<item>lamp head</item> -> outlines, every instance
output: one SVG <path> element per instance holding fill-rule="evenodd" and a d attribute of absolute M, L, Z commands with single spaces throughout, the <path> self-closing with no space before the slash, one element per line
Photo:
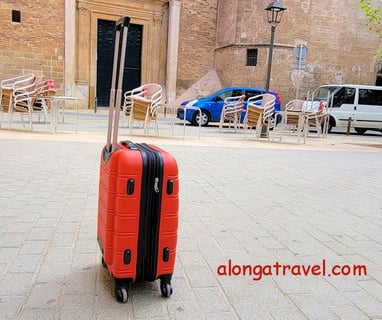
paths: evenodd
<path fill-rule="evenodd" d="M 280 23 L 283 13 L 287 8 L 285 6 L 281 1 L 273 1 L 265 8 L 266 12 L 267 10 L 268 22 L 273 25 L 271 26 L 275 26 L 279 23 Z"/>

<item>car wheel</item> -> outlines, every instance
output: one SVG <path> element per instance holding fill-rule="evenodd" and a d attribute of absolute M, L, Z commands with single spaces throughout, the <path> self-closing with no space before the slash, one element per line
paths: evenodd
<path fill-rule="evenodd" d="M 202 126 L 207 126 L 210 120 L 210 116 L 209 113 L 204 110 L 201 110 L 201 112 L 197 111 L 195 111 L 192 119 L 192 124 L 195 126 L 199 126 L 199 122 L 201 125 Z"/>
<path fill-rule="evenodd" d="M 358 127 L 354 128 L 357 133 L 358 134 L 362 135 L 363 134 L 368 130 L 364 128 L 356 128 Z"/>
<path fill-rule="evenodd" d="M 327 122 L 328 127 L 327 129 L 327 133 L 329 133 L 333 130 L 332 129 L 335 125 L 335 120 L 331 117 L 330 116 L 328 123 Z M 322 123 L 321 125 L 321 129 L 323 132 L 324 128 L 324 123 Z"/>

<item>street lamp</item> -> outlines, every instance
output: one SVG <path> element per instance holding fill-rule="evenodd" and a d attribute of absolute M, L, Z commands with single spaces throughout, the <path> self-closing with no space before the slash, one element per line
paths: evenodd
<path fill-rule="evenodd" d="M 272 58 L 273 55 L 274 39 L 275 30 L 278 23 L 280 23 L 283 13 L 286 9 L 285 5 L 282 2 L 278 1 L 272 1 L 265 9 L 267 12 L 268 21 L 271 25 L 271 35 L 269 51 L 268 64 L 267 72 L 266 85 L 265 89 L 268 91 L 269 90 L 271 74 Z"/>

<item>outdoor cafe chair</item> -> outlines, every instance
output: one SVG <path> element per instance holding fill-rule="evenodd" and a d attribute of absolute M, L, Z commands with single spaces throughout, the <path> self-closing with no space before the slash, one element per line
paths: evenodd
<path fill-rule="evenodd" d="M 0 82 L 0 110 L 1 114 L 0 119 L 0 128 L 5 115 L 8 115 L 9 128 L 11 128 L 11 117 L 10 112 L 12 108 L 13 100 L 13 85 L 17 82 L 21 81 L 26 85 L 35 81 L 35 75 L 31 73 L 26 74 L 18 76 L 5 79 Z"/>
<path fill-rule="evenodd" d="M 296 99 L 291 99 L 285 106 L 285 111 L 280 111 L 275 114 L 275 119 L 278 119 L 279 121 L 278 125 L 275 127 L 275 131 L 278 131 L 280 142 L 283 136 L 288 132 L 289 134 L 293 133 L 297 133 L 297 142 L 300 143 L 300 138 L 301 134 L 304 134 L 305 124 L 305 113 L 303 109 L 304 105 L 304 100 Z"/>
<path fill-rule="evenodd" d="M 31 102 L 33 112 L 37 112 L 39 115 L 39 122 L 40 120 L 41 113 L 44 117 L 44 122 L 47 123 L 48 114 L 49 108 L 50 110 L 51 100 L 53 96 L 54 96 L 56 91 L 53 89 L 48 87 L 47 82 L 44 80 L 37 83 L 36 84 L 35 88 L 35 92 L 32 97 L 32 104 Z"/>
<path fill-rule="evenodd" d="M 266 128 L 267 137 L 269 141 L 269 131 L 274 125 L 274 120 L 273 116 L 276 97 L 272 94 L 268 93 L 253 96 L 248 99 L 247 108 L 244 119 L 243 123 L 244 131 L 244 140 L 246 137 L 247 131 L 252 132 L 254 131 L 257 139 L 259 139 L 263 128 Z"/>
<path fill-rule="evenodd" d="M 13 102 L 10 109 L 10 126 L 12 126 L 13 119 L 13 115 L 17 113 L 20 115 L 23 126 L 25 129 L 24 116 L 28 117 L 29 126 L 32 131 L 33 129 L 32 123 L 33 101 L 33 97 L 36 91 L 36 86 L 35 82 L 29 82 L 25 80 L 21 80 L 14 83 L 12 87 Z"/>
<path fill-rule="evenodd" d="M 306 142 L 307 137 L 309 133 L 309 128 L 313 126 L 316 130 L 318 136 L 320 136 L 325 137 L 327 133 L 328 129 L 328 118 L 327 116 L 328 112 L 327 108 L 327 104 L 325 101 L 321 101 L 317 110 L 310 110 L 310 112 L 305 112 L 304 142 Z"/>
<path fill-rule="evenodd" d="M 131 93 L 130 127 L 131 135 L 134 126 L 134 122 L 137 121 L 143 124 L 144 131 L 145 135 L 149 133 L 150 123 L 154 123 L 156 136 L 160 135 L 159 134 L 157 118 L 158 109 L 162 99 L 162 86 L 158 84 L 154 83 L 150 83 L 141 86 L 132 90 Z"/>
<path fill-rule="evenodd" d="M 240 123 L 241 117 L 241 115 L 244 109 L 244 104 L 245 94 L 240 96 L 228 97 L 224 99 L 224 102 L 220 118 L 219 126 L 219 130 L 220 132 L 225 122 L 228 122 L 230 128 L 232 123 L 236 133 L 238 131 L 238 127 Z"/>

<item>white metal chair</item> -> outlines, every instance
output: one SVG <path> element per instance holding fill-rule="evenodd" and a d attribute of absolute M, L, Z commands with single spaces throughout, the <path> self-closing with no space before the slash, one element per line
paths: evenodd
<path fill-rule="evenodd" d="M 262 104 L 261 105 L 264 109 L 263 113 L 263 117 L 262 126 L 267 128 L 266 129 L 266 133 L 268 141 L 270 140 L 270 129 L 275 127 L 275 125 L 274 110 L 276 98 L 273 94 L 268 93 L 264 93 L 266 94 L 263 94 Z"/>
<path fill-rule="evenodd" d="M 11 128 L 11 119 L 10 112 L 12 107 L 13 101 L 13 86 L 16 82 L 23 81 L 25 85 L 29 83 L 33 83 L 35 79 L 35 75 L 31 73 L 22 75 L 5 79 L 1 81 L 0 86 L 0 114 L 1 112 L 0 121 L 0 128 L 5 114 L 8 115 L 9 128 Z"/>
<path fill-rule="evenodd" d="M 127 127 L 129 127 L 130 123 L 130 118 L 132 102 L 132 90 L 131 90 L 124 92 L 124 100 L 122 108 L 123 120 L 122 125 L 123 127 L 126 119 L 127 121 Z"/>
<path fill-rule="evenodd" d="M 48 83 L 44 80 L 37 83 L 36 82 L 35 91 L 32 101 L 32 110 L 33 112 L 37 112 L 39 115 L 39 122 L 41 113 L 44 117 L 44 122 L 47 123 L 48 114 L 48 110 L 50 109 L 51 102 L 51 98 L 56 93 L 55 89 L 51 88 L 46 84 Z"/>
<path fill-rule="evenodd" d="M 327 133 L 328 119 L 327 115 L 328 115 L 327 101 L 321 101 L 319 105 L 318 109 L 311 112 L 306 112 L 305 116 L 304 133 L 304 144 L 306 141 L 307 137 L 309 133 L 309 128 L 313 126 L 316 130 L 318 136 L 320 136 L 325 137 Z"/>
<path fill-rule="evenodd" d="M 239 96 L 229 97 L 225 98 L 224 103 L 221 114 L 220 118 L 219 129 L 220 132 L 225 122 L 229 122 L 229 127 L 230 129 L 232 123 L 236 133 L 241 119 L 241 115 L 244 109 L 244 101 L 245 95 L 243 95 Z"/>
<path fill-rule="evenodd" d="M 154 83 L 149 83 L 136 88 L 131 91 L 131 100 L 130 121 L 130 125 L 131 135 L 134 126 L 134 122 L 137 121 L 143 123 L 144 133 L 147 134 L 149 133 L 150 123 L 152 122 L 154 123 L 156 135 L 159 135 L 157 120 L 157 116 L 158 108 L 161 102 L 162 98 L 162 86 L 158 84 Z"/>
<path fill-rule="evenodd" d="M 285 110 L 276 113 L 275 118 L 281 117 L 281 121 L 279 123 L 276 128 L 279 133 L 279 138 L 281 142 L 283 136 L 287 131 L 290 135 L 291 132 L 297 133 L 297 139 L 300 144 L 300 135 L 304 132 L 305 124 L 305 114 L 303 109 L 304 101 L 299 99 L 294 99 L 290 101 L 285 105 Z"/>
<path fill-rule="evenodd" d="M 269 132 L 270 128 L 274 127 L 274 118 L 273 118 L 275 102 L 276 98 L 273 94 L 266 93 L 264 94 L 258 95 L 248 98 L 247 108 L 243 124 L 244 130 L 244 139 L 246 139 L 246 132 L 254 130 L 256 134 L 256 138 L 259 139 L 263 128 L 265 126 L 268 140 L 270 139 Z"/>
<path fill-rule="evenodd" d="M 10 109 L 10 128 L 13 121 L 13 115 L 16 113 L 20 114 L 21 119 L 24 129 L 25 127 L 24 118 L 25 114 L 28 118 L 29 124 L 30 129 L 33 130 L 32 119 L 33 106 L 32 103 L 34 98 L 33 97 L 36 91 L 35 90 L 36 86 L 35 82 L 29 83 L 25 80 L 21 80 L 14 83 L 12 87 L 13 102 Z"/>

